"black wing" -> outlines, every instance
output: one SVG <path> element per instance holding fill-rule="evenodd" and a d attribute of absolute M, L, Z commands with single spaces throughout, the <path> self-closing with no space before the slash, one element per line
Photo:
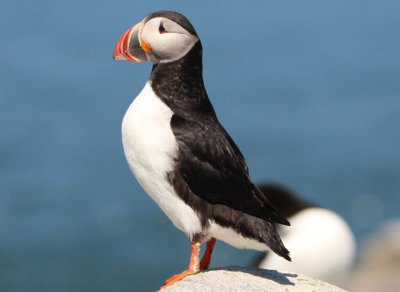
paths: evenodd
<path fill-rule="evenodd" d="M 179 155 L 177 159 L 177 167 L 182 177 L 193 193 L 212 204 L 222 204 L 232 208 L 262 219 L 287 225 L 290 223 L 279 214 L 271 204 L 268 199 L 251 181 L 249 177 L 247 165 L 240 151 L 228 134 L 216 119 L 197 121 L 183 119 L 179 115 L 174 115 L 171 120 L 171 126 L 179 147 Z"/>

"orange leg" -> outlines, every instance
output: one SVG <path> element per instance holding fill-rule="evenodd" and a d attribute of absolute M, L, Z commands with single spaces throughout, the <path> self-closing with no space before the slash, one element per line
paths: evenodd
<path fill-rule="evenodd" d="M 191 249 L 191 256 L 190 260 L 189 267 L 188 269 L 179 274 L 177 274 L 168 279 L 165 283 L 159 290 L 160 290 L 181 280 L 186 277 L 190 275 L 199 273 L 200 269 L 200 263 L 199 256 L 201 243 L 190 243 Z"/>
<path fill-rule="evenodd" d="M 200 270 L 203 270 L 208 268 L 210 263 L 211 256 L 216 240 L 215 238 L 211 238 L 211 239 L 207 241 L 206 245 L 206 249 L 200 263 Z"/>

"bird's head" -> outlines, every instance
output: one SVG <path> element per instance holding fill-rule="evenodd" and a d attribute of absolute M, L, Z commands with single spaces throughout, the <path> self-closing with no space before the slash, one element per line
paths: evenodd
<path fill-rule="evenodd" d="M 124 60 L 138 62 L 144 62 L 148 60 L 154 64 L 172 62 L 184 57 L 199 40 L 196 32 L 188 20 L 182 15 L 176 12 L 164 11 L 159 11 L 148 15 L 141 21 L 126 31 L 120 38 L 114 50 L 113 58 L 117 60 Z"/>

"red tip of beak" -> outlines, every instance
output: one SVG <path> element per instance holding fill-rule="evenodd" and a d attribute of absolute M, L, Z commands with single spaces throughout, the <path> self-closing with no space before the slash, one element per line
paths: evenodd
<path fill-rule="evenodd" d="M 113 59 L 118 60 L 136 61 L 129 53 L 128 51 L 130 38 L 132 30 L 133 30 L 136 25 L 129 29 L 121 36 L 116 45 L 114 51 L 113 55 Z"/>

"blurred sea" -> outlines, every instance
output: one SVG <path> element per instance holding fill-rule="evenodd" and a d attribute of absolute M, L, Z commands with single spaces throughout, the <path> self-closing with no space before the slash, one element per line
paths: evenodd
<path fill-rule="evenodd" d="M 182 1 L 48 1 L 4 1 L 0 5 L 0 208 L 0 291 L 147 291 L 157 289 L 166 278 L 186 268 L 190 250 L 184 234 L 176 229 L 134 180 L 126 164 L 121 144 L 120 125 L 126 109 L 144 85 L 150 73 L 151 65 L 112 61 L 113 49 L 120 35 L 150 12 L 161 10 L 177 10 L 189 18 L 200 36 L 204 51 L 204 76 L 207 90 L 222 123 L 241 149 L 247 161 L 254 182 L 277 182 L 286 185 L 305 198 L 339 213 L 349 222 L 359 241 L 387 220 L 400 216 L 400 22 L 398 1 L 332 1 L 201 1 L 196 4 Z M 255 252 L 234 249 L 218 241 L 211 266 L 247 265 Z"/>

